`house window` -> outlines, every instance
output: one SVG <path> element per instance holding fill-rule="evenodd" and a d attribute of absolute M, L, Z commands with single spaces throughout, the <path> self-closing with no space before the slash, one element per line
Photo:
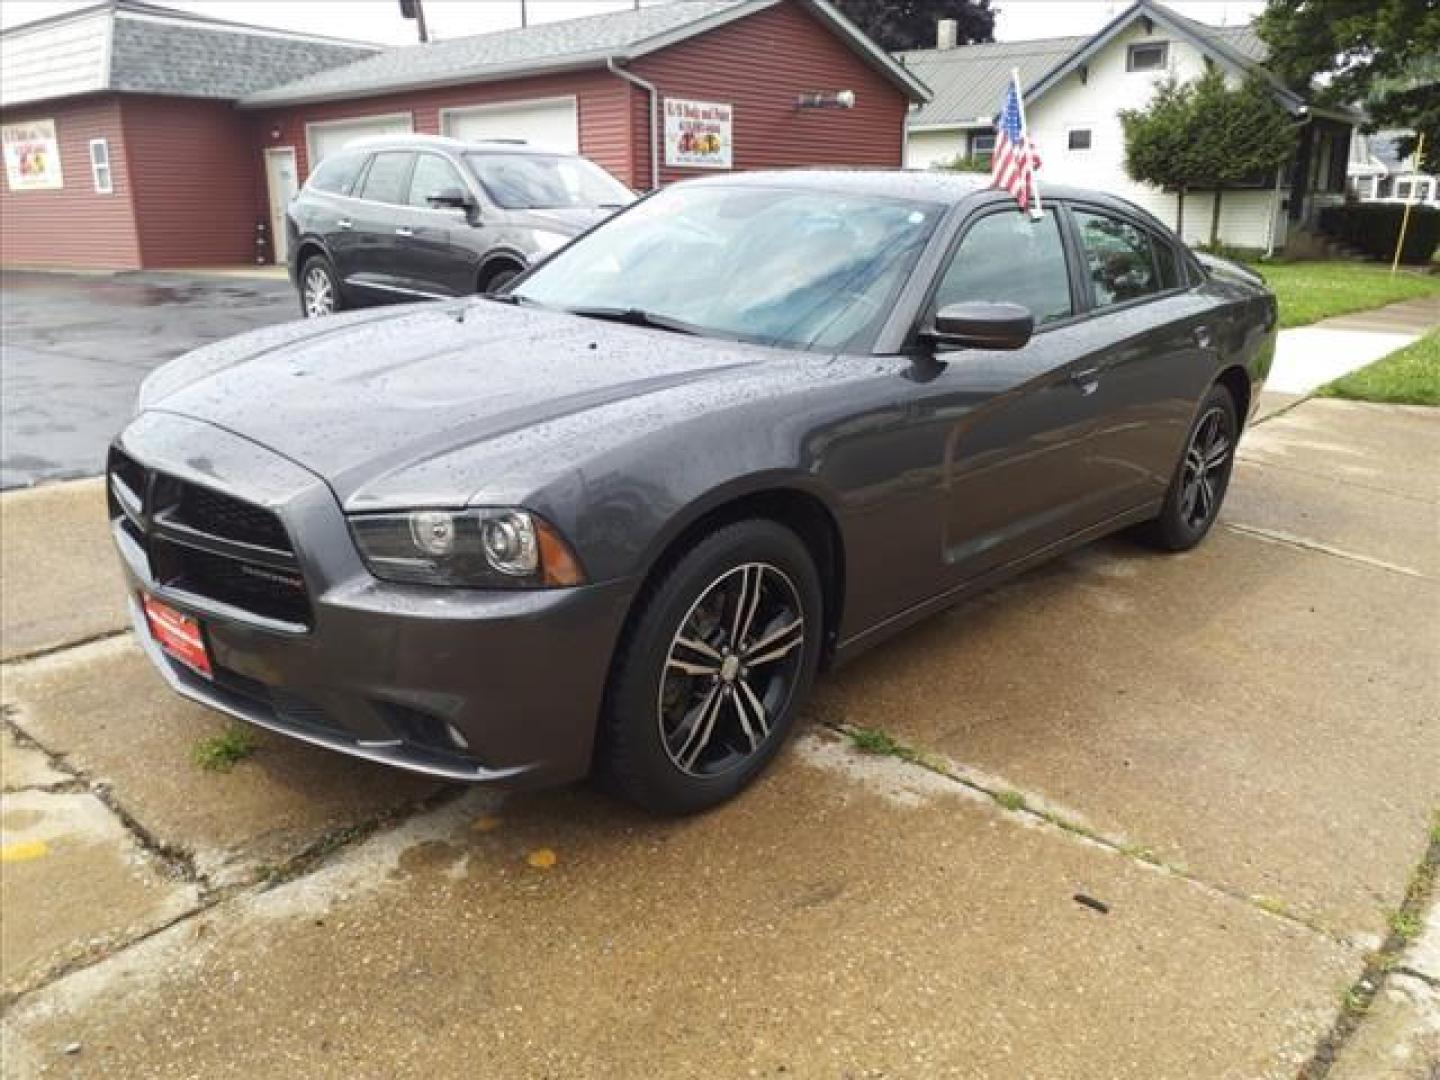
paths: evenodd
<path fill-rule="evenodd" d="M 113 193 L 113 181 L 107 140 L 103 138 L 89 140 L 89 151 L 93 185 L 95 193 L 108 194 Z"/>
<path fill-rule="evenodd" d="M 969 155 L 973 158 L 989 158 L 994 152 L 996 137 L 993 132 L 971 134 L 969 141 Z"/>
<path fill-rule="evenodd" d="M 1089 151 L 1092 146 L 1092 130 L 1087 128 L 1073 128 L 1068 130 L 1067 139 L 1067 148 L 1071 151 Z"/>
<path fill-rule="evenodd" d="M 1127 72 L 1145 72 L 1161 70 L 1167 66 L 1168 58 L 1168 42 L 1142 42 L 1129 45 L 1127 52 Z"/>
<path fill-rule="evenodd" d="M 1396 181 L 1394 189 L 1394 197 L 1398 199 L 1410 199 L 1412 194 L 1412 185 L 1411 181 L 1405 180 Z"/>

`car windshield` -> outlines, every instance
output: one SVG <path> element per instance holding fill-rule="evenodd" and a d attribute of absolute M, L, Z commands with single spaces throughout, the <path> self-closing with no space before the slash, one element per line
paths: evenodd
<path fill-rule="evenodd" d="M 466 161 L 492 202 L 503 209 L 547 209 L 617 207 L 626 205 L 634 199 L 633 193 L 604 170 L 584 158 L 562 155 L 472 152 L 465 154 Z"/>
<path fill-rule="evenodd" d="M 643 315 L 685 325 L 698 332 L 783 345 L 841 350 L 880 322 L 942 214 L 939 205 L 808 189 L 705 184 L 667 189 L 598 227 L 540 265 L 512 292 L 521 299 L 571 311 Z"/>

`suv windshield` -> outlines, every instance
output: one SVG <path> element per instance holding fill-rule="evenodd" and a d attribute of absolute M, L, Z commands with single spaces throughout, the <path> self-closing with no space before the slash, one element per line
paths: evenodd
<path fill-rule="evenodd" d="M 463 156 L 492 202 L 503 209 L 544 209 L 614 207 L 626 205 L 634 199 L 633 193 L 604 170 L 583 158 L 562 155 L 469 152 Z"/>
<path fill-rule="evenodd" d="M 651 316 L 722 336 L 802 347 L 844 348 L 886 317 L 892 300 L 942 215 L 939 205 L 816 190 L 710 184 L 667 189 L 606 222 L 538 266 L 513 293 L 521 299 L 568 310 L 604 309 Z"/>

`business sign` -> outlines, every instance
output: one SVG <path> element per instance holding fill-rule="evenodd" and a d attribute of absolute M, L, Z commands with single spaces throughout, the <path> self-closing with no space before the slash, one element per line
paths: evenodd
<path fill-rule="evenodd" d="M 8 185 L 12 191 L 61 189 L 63 185 L 60 156 L 54 121 L 48 119 L 0 125 L 0 141 L 3 145 L 3 154 Z"/>
<path fill-rule="evenodd" d="M 733 113 L 731 104 L 665 98 L 664 104 L 665 163 L 670 166 L 728 169 L 732 167 Z"/>

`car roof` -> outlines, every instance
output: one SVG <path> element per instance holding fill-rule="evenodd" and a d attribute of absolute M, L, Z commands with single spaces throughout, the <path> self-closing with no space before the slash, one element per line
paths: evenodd
<path fill-rule="evenodd" d="M 991 187 L 989 174 L 941 170 L 799 168 L 731 173 L 687 180 L 684 185 L 737 185 L 778 187 L 933 202 L 948 206 L 998 193 Z M 1152 213 L 1124 198 L 1096 190 L 1064 185 L 1050 185 L 1041 183 L 1041 197 L 1083 201 L 1112 208 L 1142 219 L 1170 232 Z"/>
<path fill-rule="evenodd" d="M 455 152 L 476 151 L 555 156 L 576 156 L 567 152 L 529 144 L 519 139 L 505 139 L 469 141 L 444 136 L 406 133 L 365 137 L 349 143 L 344 147 L 344 152 L 372 152 L 378 150 L 440 149 Z"/>

